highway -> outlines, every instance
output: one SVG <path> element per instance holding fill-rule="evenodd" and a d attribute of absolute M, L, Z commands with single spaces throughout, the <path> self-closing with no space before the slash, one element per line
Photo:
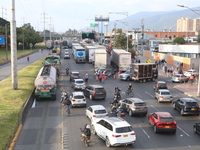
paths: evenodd
<path fill-rule="evenodd" d="M 133 85 L 134 92 L 136 97 L 140 98 L 146 102 L 148 106 L 148 113 L 159 111 L 166 111 L 172 114 L 176 121 L 178 126 L 176 134 L 164 133 L 154 133 L 152 125 L 148 125 L 147 116 L 136 116 L 130 117 L 126 112 L 125 120 L 131 124 L 136 133 L 137 138 L 135 143 L 133 145 L 125 147 L 115 147 L 107 148 L 104 141 L 102 140 L 96 135 L 91 135 L 91 142 L 89 147 L 85 147 L 84 143 L 80 139 L 80 132 L 79 128 L 83 127 L 85 123 L 90 124 L 90 120 L 85 115 L 85 108 L 72 108 L 71 110 L 72 114 L 68 117 L 63 106 L 60 103 L 61 92 L 64 88 L 67 91 L 72 92 L 73 90 L 69 81 L 69 76 L 65 76 L 65 69 L 68 65 L 71 71 L 77 71 L 81 72 L 82 76 L 87 72 L 89 75 L 89 84 L 102 84 L 105 88 L 107 92 L 107 96 L 105 100 L 89 100 L 87 97 L 87 106 L 98 104 L 104 105 L 110 112 L 110 106 L 109 102 L 113 99 L 113 95 L 114 87 L 118 86 L 122 91 L 122 98 L 126 97 L 124 93 L 128 86 L 128 82 L 110 78 L 105 81 L 105 84 L 100 83 L 93 78 L 94 71 L 92 64 L 84 63 L 86 64 L 76 64 L 73 58 L 69 59 L 63 59 L 64 51 L 62 51 L 61 71 L 61 75 L 58 84 L 57 97 L 56 101 L 48 100 L 44 100 L 35 102 L 28 115 L 20 135 L 16 143 L 14 150 L 63 150 L 61 149 L 70 150 L 106 150 L 110 149 L 115 150 L 132 150 L 130 149 L 140 150 L 200 150 L 200 135 L 193 133 L 193 124 L 199 120 L 200 116 L 181 116 L 180 113 L 172 108 L 172 104 L 168 103 L 158 103 L 154 96 L 154 92 L 153 88 L 154 82 L 148 82 L 142 83 L 130 81 Z M 173 95 L 174 99 L 180 97 L 188 97 L 174 88 L 173 90 L 173 86 L 181 83 L 171 83 L 170 79 L 165 77 L 159 76 L 159 80 L 167 81 L 169 89 Z"/>

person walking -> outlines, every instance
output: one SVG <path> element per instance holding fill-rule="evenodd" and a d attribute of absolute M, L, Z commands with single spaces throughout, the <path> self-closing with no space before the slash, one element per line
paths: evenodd
<path fill-rule="evenodd" d="M 191 86 L 192 85 L 194 81 L 194 75 L 192 75 L 194 74 L 190 75 L 189 79 L 190 81 Z"/>
<path fill-rule="evenodd" d="M 84 77 L 85 79 L 85 83 L 88 83 L 88 79 L 89 79 L 88 73 L 86 73 Z"/>
<path fill-rule="evenodd" d="M 31 60 L 30 59 L 29 55 L 28 57 L 27 55 L 27 61 Z"/>
<path fill-rule="evenodd" d="M 100 72 L 99 78 L 100 84 L 102 82 L 102 78 L 103 74 L 101 73 Z"/>
<path fill-rule="evenodd" d="M 102 74 L 102 77 L 101 82 L 104 84 L 106 78 L 105 74 Z"/>

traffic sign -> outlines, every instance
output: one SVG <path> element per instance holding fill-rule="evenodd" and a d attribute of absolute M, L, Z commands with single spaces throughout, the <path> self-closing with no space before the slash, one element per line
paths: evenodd
<path fill-rule="evenodd" d="M 0 37 L 0 44 L 5 44 L 5 38 L 4 37 Z"/>

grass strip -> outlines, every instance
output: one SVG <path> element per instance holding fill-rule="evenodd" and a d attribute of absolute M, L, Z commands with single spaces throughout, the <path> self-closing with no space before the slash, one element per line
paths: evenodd
<path fill-rule="evenodd" d="M 4 150 L 7 149 L 19 125 L 20 114 L 25 103 L 27 99 L 30 95 L 34 87 L 34 81 L 38 73 L 42 66 L 42 62 L 44 62 L 45 57 L 41 59 L 26 67 L 19 71 L 18 72 L 18 90 L 13 90 L 12 87 L 12 81 L 11 76 L 1 81 L 0 82 L 0 88 L 1 86 L 0 95 L 0 150 Z"/>

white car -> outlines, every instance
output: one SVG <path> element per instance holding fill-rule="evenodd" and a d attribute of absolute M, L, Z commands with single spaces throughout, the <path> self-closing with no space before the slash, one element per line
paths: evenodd
<path fill-rule="evenodd" d="M 70 57 L 69 53 L 64 55 L 64 59 L 70 59 Z"/>
<path fill-rule="evenodd" d="M 73 90 L 78 90 L 76 89 L 83 90 L 81 89 L 85 88 L 86 85 L 84 80 L 82 79 L 73 79 L 71 83 L 73 85 L 71 87 L 75 89 Z"/>
<path fill-rule="evenodd" d="M 65 52 L 69 52 L 69 49 L 65 49 Z"/>
<path fill-rule="evenodd" d="M 162 102 L 170 102 L 171 103 L 173 99 L 173 97 L 171 93 L 168 89 L 162 89 L 155 91 L 155 97 L 158 101 L 159 103 Z"/>
<path fill-rule="evenodd" d="M 83 93 L 84 92 L 72 92 L 72 93 L 69 98 L 70 98 L 72 105 L 72 107 L 77 106 L 82 106 L 86 107 L 86 101 L 87 103 L 86 98 Z"/>
<path fill-rule="evenodd" d="M 96 118 L 101 118 L 109 116 L 108 115 L 108 113 L 105 107 L 101 105 L 93 105 L 91 106 L 86 109 L 86 115 L 90 120 L 91 118 L 91 121 Z"/>
<path fill-rule="evenodd" d="M 171 82 L 188 82 L 189 79 L 190 78 L 182 74 L 177 74 L 173 76 L 171 80 L 173 81 Z"/>
<path fill-rule="evenodd" d="M 189 70 L 185 72 L 184 75 L 188 77 L 190 77 L 193 73 L 194 75 L 198 74 L 198 71 L 197 70 Z"/>
<path fill-rule="evenodd" d="M 101 138 L 106 141 L 106 145 L 107 147 L 114 146 L 119 146 L 133 144 L 136 140 L 136 134 L 132 127 L 128 122 L 123 119 L 116 117 L 107 117 L 99 119 L 94 119 L 91 126 L 91 130 L 93 134 L 96 134 Z"/>

